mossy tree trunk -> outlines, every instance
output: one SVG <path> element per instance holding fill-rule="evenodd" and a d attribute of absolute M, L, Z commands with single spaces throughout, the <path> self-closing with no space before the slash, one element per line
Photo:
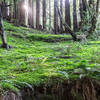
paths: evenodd
<path fill-rule="evenodd" d="M 99 9 L 99 6 L 100 0 L 97 0 L 96 7 L 95 6 L 94 2 L 91 0 L 89 0 L 93 2 L 90 2 L 90 8 L 93 7 L 93 14 L 89 15 L 91 16 L 91 21 L 90 22 L 91 26 L 89 30 L 88 29 L 88 33 L 86 37 L 88 38 L 88 37 L 92 35 L 96 28 L 97 21 Z"/>

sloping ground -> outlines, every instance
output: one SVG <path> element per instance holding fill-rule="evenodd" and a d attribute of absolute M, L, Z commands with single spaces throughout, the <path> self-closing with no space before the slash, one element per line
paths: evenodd
<path fill-rule="evenodd" d="M 90 42 L 86 43 L 81 42 L 81 43 L 70 41 L 65 41 L 71 36 L 67 35 L 53 35 L 44 33 L 26 28 L 20 27 L 16 27 L 11 24 L 7 23 L 5 23 L 5 27 L 7 35 L 8 41 L 8 42 L 13 48 L 9 50 L 7 50 L 0 48 L 0 85 L 2 94 L 5 93 L 10 95 L 10 97 L 15 94 L 7 92 L 5 91 L 11 91 L 15 93 L 19 93 L 20 90 L 23 90 L 24 96 L 26 90 L 26 95 L 28 94 L 28 96 L 32 91 L 36 91 L 35 92 L 33 92 L 36 97 L 36 93 L 37 95 L 38 96 L 36 100 L 45 100 L 38 97 L 44 98 L 45 93 L 47 93 L 48 100 L 99 100 L 100 98 L 99 91 L 100 93 L 100 87 L 99 83 L 100 77 L 100 41 L 93 41 L 89 40 L 89 41 Z M 58 98 L 51 98 L 52 96 L 55 97 L 57 92 Z M 67 97 L 63 99 L 59 97 L 61 96 L 62 98 L 62 95 L 66 96 Z M 60 93 L 60 91 L 65 91 L 64 93 L 69 92 L 66 94 Z M 79 95 L 81 99 L 77 99 L 78 95 Z M 71 99 L 67 96 L 71 96 L 72 99 Z M 13 100 L 11 98 L 7 100 Z M 34 100 L 32 99 L 26 99 L 29 100 Z M 8 96 L 6 95 L 5 99 Z M 48 92 L 50 89 L 50 93 Z M 91 94 L 93 94 L 92 98 Z M 25 98 L 22 100 L 26 100 Z M 63 87 L 63 90 L 59 90 L 62 89 Z M 94 99 L 90 99 L 93 98 L 94 96 Z M 49 99 L 50 96 L 51 99 Z M 22 98 L 18 99 L 19 100 Z"/>

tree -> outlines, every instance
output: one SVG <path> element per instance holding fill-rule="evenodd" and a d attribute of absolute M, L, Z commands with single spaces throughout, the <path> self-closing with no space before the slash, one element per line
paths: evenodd
<path fill-rule="evenodd" d="M 72 37 L 73 40 L 75 41 L 80 40 L 76 37 L 78 36 L 73 32 L 68 24 L 64 21 L 61 13 L 58 7 L 59 6 L 56 6 L 60 20 L 62 20 L 62 23 L 65 28 L 69 33 Z"/>
<path fill-rule="evenodd" d="M 1 10 L 1 5 L 0 7 L 0 33 L 2 40 L 2 47 L 5 48 L 9 49 L 10 47 L 7 42 L 7 41 L 4 28 L 3 22 L 3 18 Z"/>
<path fill-rule="evenodd" d="M 43 5 L 42 3 L 43 7 L 43 29 L 46 29 L 46 0 L 43 0 Z"/>
<path fill-rule="evenodd" d="M 92 7 L 93 11 L 90 16 L 91 16 L 91 20 L 90 21 L 91 27 L 89 28 L 87 36 L 86 35 L 87 38 L 92 35 L 96 28 L 96 25 L 98 16 L 99 6 L 100 0 L 97 0 L 97 2 L 95 6 L 94 2 L 90 3 L 91 4 L 93 8 Z M 91 6 L 90 7 L 91 9 Z"/>
<path fill-rule="evenodd" d="M 16 0 L 14 0 L 14 9 L 13 13 L 15 14 L 13 14 L 14 16 L 15 21 L 17 17 L 17 9 Z"/>
<path fill-rule="evenodd" d="M 11 20 L 13 16 L 12 11 L 13 10 L 11 5 L 9 8 L 9 19 Z M 9 3 L 10 4 L 12 4 L 12 0 L 10 0 Z"/>
<path fill-rule="evenodd" d="M 33 6 L 32 8 L 33 4 L 32 0 L 28 0 L 28 24 L 30 28 L 33 28 Z"/>
<path fill-rule="evenodd" d="M 26 0 L 22 0 L 20 1 L 19 2 L 19 6 L 18 4 L 19 8 L 19 24 L 23 26 L 25 26 L 25 10 L 23 10 L 23 5 L 25 1 Z"/>
<path fill-rule="evenodd" d="M 51 0 L 49 0 L 49 30 L 51 30 Z"/>
<path fill-rule="evenodd" d="M 39 29 L 40 21 L 40 0 L 36 0 L 36 29 Z"/>
<path fill-rule="evenodd" d="M 31 20 L 32 24 L 32 28 L 34 28 L 34 12 L 35 14 L 34 9 L 34 1 L 32 0 L 32 5 L 31 10 L 32 22 Z"/>
<path fill-rule="evenodd" d="M 54 33 L 57 34 L 58 32 L 58 13 L 57 8 L 58 4 L 58 0 L 54 0 Z"/>
<path fill-rule="evenodd" d="M 62 15 L 63 18 L 63 0 L 60 0 L 60 11 Z M 61 19 L 60 21 L 60 31 L 62 34 L 63 30 L 63 24 Z"/>
<path fill-rule="evenodd" d="M 74 32 L 76 32 L 78 28 L 77 18 L 76 5 L 76 0 L 73 0 L 73 28 Z"/>
<path fill-rule="evenodd" d="M 71 27 L 71 23 L 70 14 L 70 5 L 69 0 L 65 0 L 65 21 L 69 26 L 70 27 Z M 68 30 L 65 31 L 68 32 Z"/>
<path fill-rule="evenodd" d="M 81 25 L 83 18 L 83 9 L 82 0 L 79 0 L 79 8 L 81 21 L 79 26 L 81 26 Z"/>

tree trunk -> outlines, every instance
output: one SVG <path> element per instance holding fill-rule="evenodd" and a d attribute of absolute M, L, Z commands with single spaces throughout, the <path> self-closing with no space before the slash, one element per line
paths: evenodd
<path fill-rule="evenodd" d="M 46 29 L 46 0 L 43 0 L 43 5 L 42 3 L 43 7 L 43 29 Z"/>
<path fill-rule="evenodd" d="M 62 20 L 63 26 L 64 26 L 66 30 L 68 30 L 70 35 L 71 35 L 73 40 L 76 41 L 80 40 L 78 39 L 76 34 L 72 31 L 68 24 L 63 20 L 62 15 L 57 5 L 57 9 L 60 20 Z"/>
<path fill-rule="evenodd" d="M 62 15 L 63 18 L 63 0 L 60 0 L 60 11 Z M 60 22 L 60 32 L 63 33 L 63 24 L 61 19 Z"/>
<path fill-rule="evenodd" d="M 87 9 L 85 0 L 82 0 L 83 10 L 85 13 Z"/>
<path fill-rule="evenodd" d="M 34 12 L 35 14 L 34 9 L 34 1 L 32 0 L 32 8 L 31 9 L 32 13 L 31 11 L 32 17 L 32 28 L 34 28 Z"/>
<path fill-rule="evenodd" d="M 36 0 L 36 29 L 39 29 L 40 19 L 40 0 Z"/>
<path fill-rule="evenodd" d="M 65 21 L 69 26 L 70 27 L 71 27 L 71 23 L 70 12 L 70 5 L 69 0 L 65 0 Z M 66 32 L 69 32 L 67 29 Z"/>
<path fill-rule="evenodd" d="M 20 9 L 19 14 L 19 24 L 23 26 L 25 26 L 25 9 L 23 9 L 23 5 L 25 1 L 26 0 L 21 0 L 19 4 L 19 11 Z"/>
<path fill-rule="evenodd" d="M 32 11 L 32 0 L 28 0 L 28 24 L 30 28 L 33 28 L 33 24 L 32 15 L 33 11 L 32 13 L 33 9 Z"/>
<path fill-rule="evenodd" d="M 49 0 L 49 30 L 51 30 L 51 0 Z"/>
<path fill-rule="evenodd" d="M 79 0 L 79 8 L 81 21 L 80 24 L 82 22 L 83 18 L 83 9 L 82 0 Z M 79 24 L 79 26 L 80 26 L 80 25 Z"/>
<path fill-rule="evenodd" d="M 17 13 L 16 2 L 16 0 L 14 0 L 14 13 L 13 11 L 14 15 L 13 13 L 14 17 L 15 21 L 16 19 L 17 14 L 16 16 Z"/>
<path fill-rule="evenodd" d="M 58 13 L 57 8 L 58 4 L 58 0 L 54 0 L 54 33 L 57 34 L 58 34 Z"/>
<path fill-rule="evenodd" d="M 2 40 L 2 44 L 3 42 L 2 47 L 5 48 L 9 49 L 9 48 L 6 38 L 4 29 L 3 22 L 3 18 L 1 10 L 1 6 L 0 9 L 0 32 Z"/>
<path fill-rule="evenodd" d="M 99 5 L 100 7 L 99 3 L 100 5 L 100 0 L 97 0 L 96 6 L 96 10 L 97 16 L 99 11 Z"/>
<path fill-rule="evenodd" d="M 9 16 L 10 22 L 13 17 L 13 16 L 12 12 L 13 14 L 12 10 L 12 6 L 10 6 L 9 9 Z M 12 4 L 12 0 L 10 0 L 9 4 L 11 5 Z"/>
<path fill-rule="evenodd" d="M 76 7 L 76 0 L 73 0 L 73 28 L 74 32 L 76 32 L 78 28 L 77 20 L 77 16 Z"/>
<path fill-rule="evenodd" d="M 99 6 L 100 0 L 97 0 L 96 6 L 96 10 L 95 11 L 94 3 L 92 4 L 94 8 L 93 9 L 94 12 L 92 13 L 94 13 L 91 19 L 91 26 L 89 30 L 88 29 L 88 33 L 86 37 L 88 38 L 91 34 L 92 35 L 93 32 L 95 31 L 96 27 L 97 20 L 98 16 Z"/>

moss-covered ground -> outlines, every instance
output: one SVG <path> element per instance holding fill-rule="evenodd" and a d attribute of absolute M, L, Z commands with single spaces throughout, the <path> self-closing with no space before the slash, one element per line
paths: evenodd
<path fill-rule="evenodd" d="M 9 89 L 13 91 L 19 91 L 17 90 L 24 87 L 39 86 L 40 84 L 44 84 L 48 82 L 48 84 L 52 84 L 56 79 L 57 77 L 57 81 L 59 81 L 71 79 L 81 78 L 85 76 L 97 79 L 100 79 L 100 40 L 96 41 L 90 40 L 87 42 L 73 42 L 71 39 L 69 42 L 68 38 L 72 38 L 68 35 L 58 35 L 48 34 L 43 32 L 30 29 L 22 27 L 16 27 L 13 25 L 8 23 L 4 23 L 5 28 L 8 42 L 8 44 L 14 47 L 9 50 L 5 50 L 7 49 L 0 48 L 0 87 L 1 87 L 5 90 Z M 0 43 L 1 45 L 1 41 L 0 39 Z"/>

